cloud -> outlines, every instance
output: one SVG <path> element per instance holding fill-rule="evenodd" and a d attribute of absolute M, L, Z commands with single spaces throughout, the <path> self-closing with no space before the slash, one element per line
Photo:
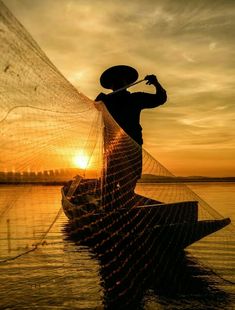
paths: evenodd
<path fill-rule="evenodd" d="M 149 0 L 126 1 L 122 0 L 113 1 L 97 0 L 64 0 L 60 1 L 48 0 L 35 1 L 27 0 L 6 0 L 4 1 L 25 26 L 57 67 L 80 91 L 93 98 L 102 90 L 99 84 L 99 77 L 103 70 L 112 65 L 122 63 L 129 64 L 137 68 L 141 77 L 154 72 L 168 92 L 168 103 L 162 107 L 154 110 L 144 112 L 142 116 L 145 144 L 155 151 L 160 147 L 174 150 L 193 149 L 195 153 L 197 148 L 231 148 L 234 141 L 235 124 L 233 116 L 235 112 L 234 100 L 235 96 L 234 83 L 235 51 L 234 45 L 235 29 L 235 2 L 230 0 L 204 0 L 200 1 L 166 0 L 155 1 Z M 153 91 L 140 84 L 135 90 Z"/>

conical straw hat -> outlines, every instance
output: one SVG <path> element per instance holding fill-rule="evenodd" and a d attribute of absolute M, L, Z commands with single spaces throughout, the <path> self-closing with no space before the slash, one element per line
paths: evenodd
<path fill-rule="evenodd" d="M 111 89 L 113 85 L 114 84 L 115 84 L 121 80 L 125 80 L 126 84 L 126 85 L 130 84 L 134 82 L 138 79 L 138 72 L 133 68 L 129 66 L 125 65 L 118 65 L 109 68 L 103 72 L 100 78 L 100 83 L 104 88 Z"/>

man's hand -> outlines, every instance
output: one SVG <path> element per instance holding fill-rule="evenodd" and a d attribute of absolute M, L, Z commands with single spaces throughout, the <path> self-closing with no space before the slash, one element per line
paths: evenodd
<path fill-rule="evenodd" d="M 145 84 L 149 85 L 153 85 L 157 86 L 158 85 L 158 81 L 156 76 L 154 75 L 147 75 L 145 78 L 145 80 L 148 82 Z"/>
<path fill-rule="evenodd" d="M 98 102 L 94 101 L 93 104 L 94 102 L 94 106 L 97 110 L 102 112 L 103 110 L 103 104 L 100 102 Z"/>

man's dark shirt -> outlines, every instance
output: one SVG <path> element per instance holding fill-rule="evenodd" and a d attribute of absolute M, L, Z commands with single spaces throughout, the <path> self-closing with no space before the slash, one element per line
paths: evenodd
<path fill-rule="evenodd" d="M 152 94 L 141 92 L 130 93 L 126 90 L 120 92 L 113 95 L 105 95 L 102 93 L 96 97 L 96 101 L 102 100 L 110 113 L 115 120 L 126 133 L 140 145 L 144 144 L 143 143 L 142 136 L 142 128 L 140 124 L 140 116 L 141 110 L 150 108 L 154 108 L 165 103 L 167 97 L 164 89 L 160 89 L 156 94 Z"/>

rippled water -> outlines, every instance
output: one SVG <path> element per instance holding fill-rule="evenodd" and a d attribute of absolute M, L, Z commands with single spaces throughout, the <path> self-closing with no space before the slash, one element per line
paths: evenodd
<path fill-rule="evenodd" d="M 108 308 L 109 304 L 105 298 L 109 291 L 110 285 L 107 274 L 96 254 L 91 248 L 82 245 L 68 238 L 64 230 L 67 220 L 60 209 L 61 202 L 60 187 L 56 186 L 0 186 L 0 193 L 0 297 L 0 309 L 99 309 Z M 196 262 L 187 258 L 182 253 L 175 257 L 165 266 L 171 272 L 164 272 L 164 282 L 154 275 L 144 287 L 141 286 L 141 277 L 134 281 L 130 281 L 124 291 L 126 297 L 132 300 L 132 309 L 235 309 L 235 286 L 223 281 L 211 281 L 207 271 L 198 266 Z M 189 186 L 224 216 L 229 216 L 235 223 L 235 183 L 194 183 Z M 140 288 L 135 295 L 136 287 Z M 49 226 L 54 222 L 53 228 Z M 118 281 L 115 285 L 119 285 Z"/>

